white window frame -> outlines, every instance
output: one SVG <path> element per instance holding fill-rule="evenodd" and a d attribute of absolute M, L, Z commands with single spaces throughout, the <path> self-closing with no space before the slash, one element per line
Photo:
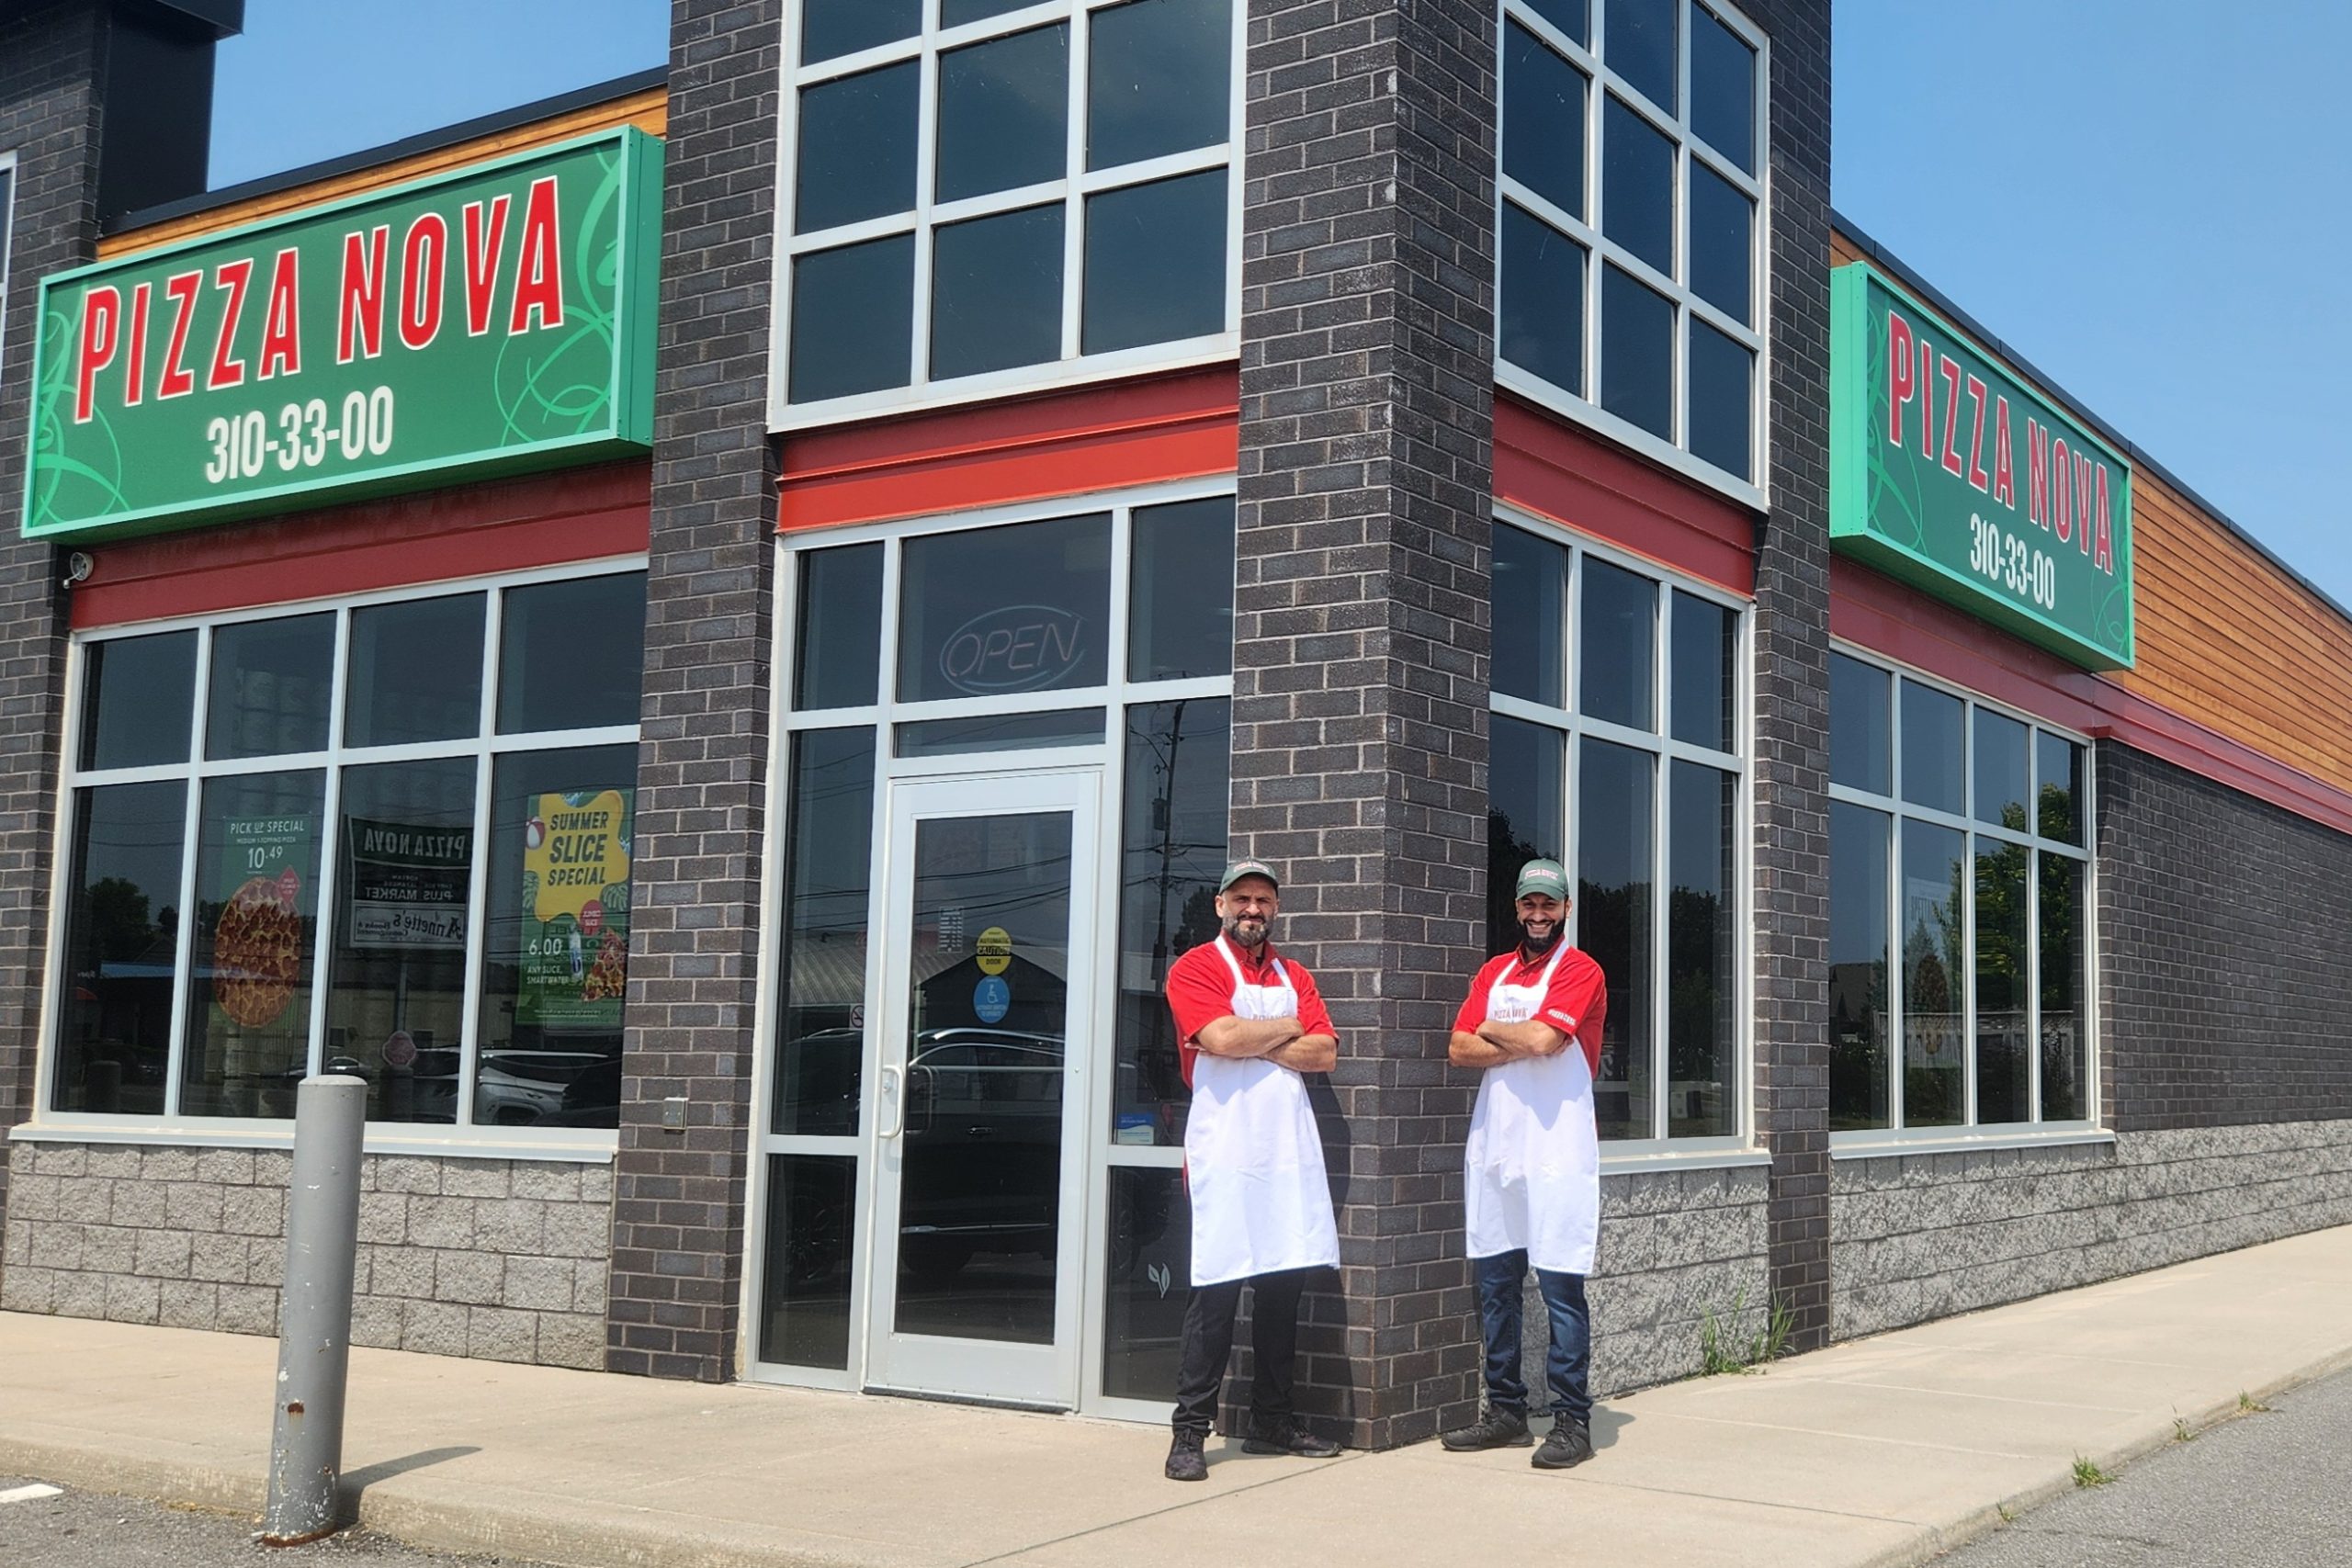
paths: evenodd
<path fill-rule="evenodd" d="M 1489 712 L 1559 732 L 1566 741 L 1562 784 L 1563 859 L 1573 888 L 1579 874 L 1577 809 L 1577 743 L 1586 736 L 1657 757 L 1653 781 L 1651 942 L 1656 960 L 1651 976 L 1653 1136 L 1600 1142 L 1603 1171 L 1758 1164 L 1766 1159 L 1755 1140 L 1752 1002 L 1754 952 L 1752 706 L 1753 601 L 1571 530 L 1522 508 L 1497 503 L 1496 527 L 1513 526 L 1570 550 L 1566 593 L 1564 705 L 1555 707 L 1497 691 L 1490 694 Z M 1734 1109 L 1732 1133 L 1706 1137 L 1668 1137 L 1669 991 L 1670 839 L 1669 794 L 1673 761 L 1690 761 L 1734 776 L 1733 918 L 1733 1034 L 1728 1072 Z M 1653 581 L 1661 592 L 1652 680 L 1654 733 L 1585 716 L 1576 711 L 1581 671 L 1581 584 L 1585 559 L 1598 559 Z M 1721 751 L 1671 737 L 1672 649 L 1670 592 L 1679 592 L 1733 613 L 1734 751 Z M 1566 938 L 1577 942 L 1579 911 L 1572 903 Z"/>
<path fill-rule="evenodd" d="M 1247 0 L 1233 0 L 1228 134 L 1224 143 L 1099 171 L 1084 170 L 1091 16 L 1125 0 L 1046 0 L 949 28 L 938 28 L 939 0 L 922 0 L 923 28 L 913 37 L 805 66 L 798 63 L 802 0 L 790 0 L 786 8 L 776 164 L 775 268 L 771 286 L 768 421 L 771 431 L 783 432 L 882 413 L 943 407 L 1154 371 L 1231 361 L 1238 355 L 1239 338 Z M 1224 328 L 1219 333 L 1088 355 L 1080 354 L 1086 197 L 1097 192 L 1218 169 L 1227 172 Z M 936 229 L 944 223 L 1057 202 L 1065 208 L 1061 355 L 1055 360 L 933 382 L 928 376 L 932 254 Z M 1064 177 L 944 204 L 933 201 L 938 62 L 943 51 L 1057 22 L 1069 25 L 1068 142 Z M 790 401 L 792 268 L 800 255 L 900 233 L 915 235 L 910 379 L 907 385 L 799 404 Z M 799 235 L 794 222 L 798 96 L 803 87 L 908 60 L 920 60 L 915 205 L 906 211 Z"/>
<path fill-rule="evenodd" d="M 14 149 L 0 149 L 0 380 L 5 380 L 7 368 L 6 326 L 6 304 L 11 270 L 11 258 L 16 232 L 15 214 L 19 154 Z"/>
<path fill-rule="evenodd" d="M 1604 63 L 1607 0 L 1589 0 L 1592 48 L 1579 45 L 1521 0 L 1499 0 L 1497 88 L 1500 122 L 1510 115 L 1500 69 L 1511 23 L 1522 26 L 1587 74 L 1583 183 L 1591 222 L 1572 216 L 1504 172 L 1500 123 L 1497 137 L 1495 299 L 1502 300 L 1501 234 L 1506 207 L 1513 205 L 1585 248 L 1582 359 L 1586 394 L 1579 395 L 1505 360 L 1497 334 L 1497 384 L 1744 504 L 1762 510 L 1770 507 L 1770 281 L 1772 214 L 1769 132 L 1771 71 L 1770 39 L 1724 0 L 1678 0 L 1677 96 L 1681 113 L 1671 116 Z M 1674 306 L 1672 439 L 1665 439 L 1600 406 L 1603 345 L 1600 328 L 1605 264 L 1612 264 L 1664 297 Z M 1602 152 L 1607 98 L 1612 94 L 1673 143 L 1677 277 L 1666 276 L 1605 233 Z M 1694 316 L 1753 353 L 1749 442 L 1754 479 L 1744 479 L 1693 455 L 1688 446 L 1690 323 Z M 1705 10 L 1757 51 L 1753 141 L 1758 173 L 1752 176 L 1702 141 L 1690 128 L 1691 12 Z M 1689 288 L 1690 168 L 1694 159 L 1755 201 L 1749 268 L 1753 326 L 1742 325 Z"/>
<path fill-rule="evenodd" d="M 490 852 L 492 788 L 496 760 L 523 752 L 639 742 L 639 725 L 499 735 L 496 730 L 502 599 L 500 591 L 647 570 L 647 557 L 630 556 L 127 624 L 75 636 L 67 649 L 63 735 L 48 931 L 49 972 L 43 986 L 34 1116 L 11 1135 L 30 1140 L 268 1148 L 291 1146 L 292 1119 L 193 1116 L 177 1111 L 187 1040 L 205 783 L 222 776 L 317 771 L 323 773 L 322 824 L 336 822 L 344 770 L 378 763 L 471 757 L 477 763 L 464 1015 L 456 1124 L 370 1122 L 365 1134 L 367 1152 L 594 1161 L 610 1159 L 617 1147 L 617 1129 L 539 1129 L 473 1123 Z M 162 781 L 186 783 L 178 934 L 162 1114 L 54 1111 L 68 908 L 73 897 L 73 845 L 77 792 L 114 784 Z M 345 671 L 352 614 L 362 607 L 485 592 L 481 716 L 475 735 L 447 741 L 356 748 L 342 744 L 348 692 Z M 319 613 L 335 615 L 335 658 L 326 750 L 214 761 L 203 757 L 212 629 Z M 164 764 L 107 769 L 79 767 L 88 651 L 96 645 L 185 630 L 198 631 L 188 759 Z M 330 829 L 322 838 L 318 898 L 320 930 L 309 969 L 309 1072 L 321 1070 L 333 946 L 326 928 L 341 866 Z"/>
<path fill-rule="evenodd" d="M 1834 639 L 1831 650 L 1889 675 L 1889 793 L 1883 795 L 1835 782 L 1828 784 L 1828 799 L 1877 812 L 1889 819 L 1887 1042 L 1889 1127 L 1837 1131 L 1829 1136 L 1833 1158 L 1934 1150 L 2111 1142 L 2101 1122 L 2098 897 L 2096 846 L 2097 800 L 2092 741 L 2081 734 L 1859 645 Z M 1905 1043 L 1903 1032 L 1901 833 L 1904 822 L 1914 820 L 1962 832 L 1968 875 L 1962 915 L 1966 949 L 1962 1032 L 1965 1121 L 1957 1126 L 1903 1127 Z M 1979 839 L 2022 847 L 2028 851 L 2028 1097 L 2032 1119 L 2023 1122 L 1983 1123 L 1977 1121 L 1975 862 Z M 2056 1122 L 2041 1120 L 2040 857 L 2048 853 L 2082 864 L 2080 1046 L 2083 1057 L 2083 1118 Z M 2036 732 L 2045 732 L 2082 749 L 2083 763 L 2077 814 L 2084 841 L 2080 847 L 1975 819 L 1975 710 L 1980 708 L 2027 725 L 2029 819 L 2038 799 L 2041 764 Z M 1957 814 L 1918 805 L 1902 797 L 1902 692 L 1904 680 L 1962 701 L 1962 809 Z"/>
<path fill-rule="evenodd" d="M 998 770 L 1013 773 L 1099 766 L 1102 790 L 1097 844 L 1096 949 L 1114 967 L 1120 961 L 1125 747 L 1124 715 L 1129 707 L 1186 699 L 1231 700 L 1232 675 L 1133 682 L 1125 674 L 1136 511 L 1236 493 L 1233 476 L 1216 476 L 784 536 L 778 542 L 771 670 L 775 670 L 773 733 L 762 891 L 763 930 L 751 1103 L 752 1168 L 746 1212 L 746 1260 L 740 1300 L 740 1361 L 747 1380 L 846 1391 L 862 1386 L 876 1190 L 871 1154 L 876 1086 L 868 1062 L 861 1068 L 859 1132 L 847 1134 L 776 1134 L 771 1130 L 783 1002 L 778 947 L 786 919 L 786 855 L 791 803 L 791 739 L 808 730 L 863 730 L 876 736 L 870 857 L 877 869 L 888 855 L 891 780 Z M 896 695 L 901 549 L 909 539 L 1108 512 L 1112 538 L 1105 682 L 1094 686 L 994 696 L 902 703 Z M 855 1235 L 847 1370 L 813 1368 L 759 1359 L 771 1156 L 796 1154 L 853 1159 Z M 885 543 L 876 704 L 801 711 L 793 706 L 799 561 L 803 552 L 871 542 Z M 1115 1070 L 1093 1074 L 1081 1136 L 1087 1141 L 1079 1414 L 1164 1424 L 1167 1404 L 1101 1394 L 1109 1263 L 1103 1234 L 1114 1168 L 1182 1169 L 1182 1147 L 1120 1145 L 1113 1140 Z M 895 759 L 896 726 L 917 720 L 1088 708 L 1106 711 L 1100 744 L 1041 747 L 974 755 Z M 1115 1064 L 1119 987 L 1097 987 L 1089 1023 L 1102 1066 Z M 885 963 L 868 961 L 865 1016 L 882 1018 Z M 869 930 L 887 930 L 884 882 L 870 876 Z"/>

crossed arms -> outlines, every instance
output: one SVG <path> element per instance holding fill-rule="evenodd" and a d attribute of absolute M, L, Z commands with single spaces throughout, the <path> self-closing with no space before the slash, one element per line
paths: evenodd
<path fill-rule="evenodd" d="M 1515 1059 L 1555 1055 L 1568 1044 L 1571 1036 L 1541 1021 L 1507 1023 L 1488 1020 L 1475 1033 L 1455 1029 L 1449 1037 L 1448 1059 L 1454 1066 L 1481 1069 L 1496 1066 Z"/>
<path fill-rule="evenodd" d="M 1328 1072 L 1336 1065 L 1337 1041 L 1333 1034 L 1306 1034 L 1296 1016 L 1248 1021 L 1228 1014 L 1202 1026 L 1193 1042 L 1204 1054 L 1230 1058 L 1261 1058 L 1298 1073 Z"/>

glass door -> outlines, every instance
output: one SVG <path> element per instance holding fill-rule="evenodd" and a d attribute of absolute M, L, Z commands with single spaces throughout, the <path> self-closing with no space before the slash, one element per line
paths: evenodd
<path fill-rule="evenodd" d="M 890 785 L 888 877 L 874 1110 L 874 1181 L 868 1260 L 865 1382 L 871 1388 L 1069 1408 L 1078 1404 L 1089 1066 L 1092 1044 L 1098 773 L 1085 772 L 898 780 Z"/>

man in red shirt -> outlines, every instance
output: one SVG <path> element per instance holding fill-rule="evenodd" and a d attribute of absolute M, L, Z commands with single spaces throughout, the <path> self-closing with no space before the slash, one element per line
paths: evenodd
<path fill-rule="evenodd" d="M 1521 942 L 1480 969 L 1450 1037 L 1449 1061 L 1483 1074 L 1465 1150 L 1465 1219 L 1486 1348 L 1487 1413 L 1479 1423 L 1442 1435 L 1442 1447 L 1460 1451 L 1531 1444 L 1521 1351 L 1522 1283 L 1532 1262 L 1549 1318 L 1547 1373 L 1554 1427 L 1532 1461 L 1536 1468 L 1563 1470 L 1590 1459 L 1589 1368 L 1589 1320 L 1583 1281 L 1593 1267 L 1599 1209 L 1598 1153 L 1593 1096 L 1606 1005 L 1605 977 L 1593 959 L 1563 941 L 1569 901 L 1564 870 L 1555 861 L 1536 860 L 1523 866 L 1515 887 Z"/>
<path fill-rule="evenodd" d="M 1308 1269 L 1338 1264 L 1336 1228 L 1321 1145 L 1302 1075 L 1330 1070 L 1337 1055 L 1336 1032 L 1306 968 L 1275 954 L 1268 937 L 1280 903 L 1277 878 L 1264 863 L 1245 858 L 1226 868 L 1216 904 L 1222 929 L 1216 940 L 1192 949 L 1170 966 L 1165 987 L 1180 1042 L 1180 1063 L 1192 1097 L 1186 1130 L 1186 1179 L 1193 1217 L 1191 1290 L 1183 1325 L 1173 1437 L 1164 1472 L 1174 1481 L 1205 1480 L 1204 1440 L 1213 1427 L 1243 1286 L 1251 1285 L 1255 1373 L 1246 1453 L 1330 1457 L 1338 1445 L 1298 1428 L 1292 1417 L 1298 1304 Z"/>

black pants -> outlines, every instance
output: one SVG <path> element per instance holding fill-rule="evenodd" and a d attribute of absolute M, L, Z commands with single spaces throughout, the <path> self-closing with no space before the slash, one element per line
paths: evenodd
<path fill-rule="evenodd" d="M 1234 1336 L 1236 1319 L 1244 1284 L 1253 1287 L 1252 1319 L 1255 1367 L 1250 1403 L 1253 1426 L 1264 1427 L 1292 1416 L 1298 1309 L 1307 1270 L 1303 1268 L 1192 1288 L 1183 1324 L 1177 1400 L 1172 1424 L 1177 1430 L 1193 1430 L 1205 1436 L 1212 1431 Z"/>

